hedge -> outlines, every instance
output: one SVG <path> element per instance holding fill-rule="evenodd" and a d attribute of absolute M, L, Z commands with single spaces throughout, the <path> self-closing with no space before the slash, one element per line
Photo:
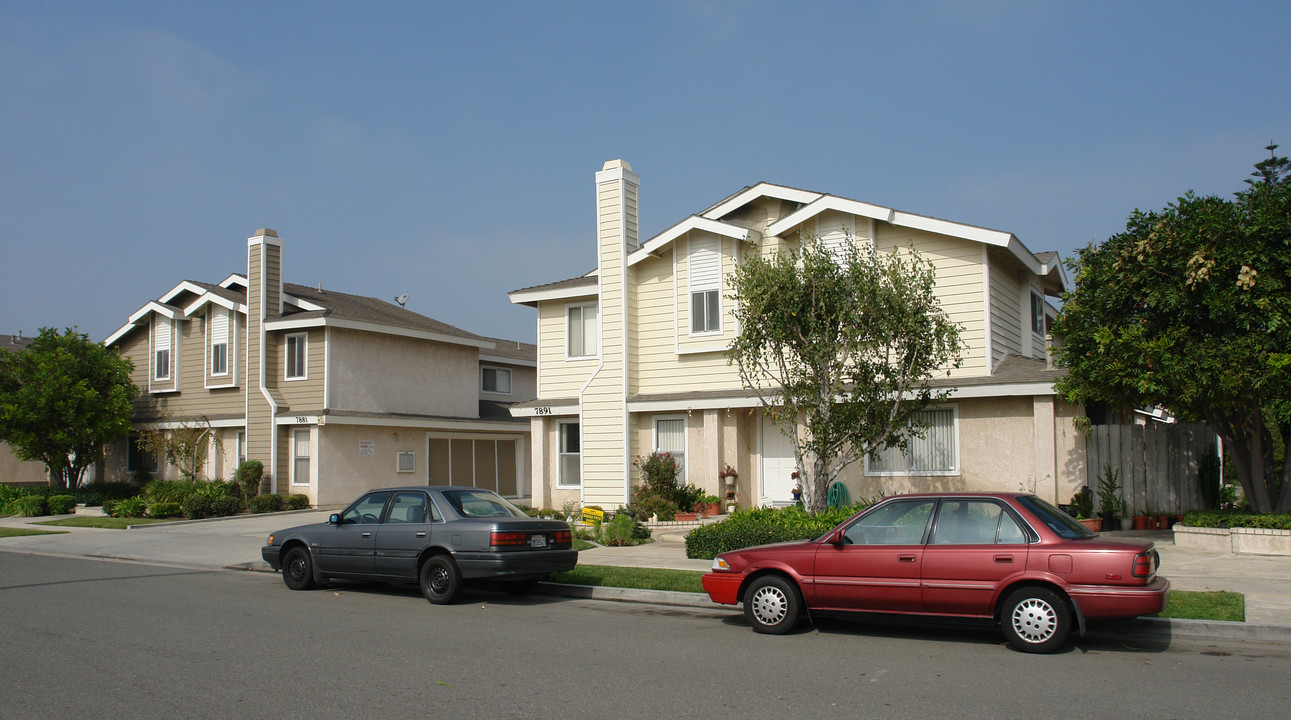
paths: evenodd
<path fill-rule="evenodd" d="M 865 502 L 845 507 L 829 508 L 817 515 L 811 515 L 799 506 L 783 508 L 760 508 L 738 511 L 728 519 L 719 523 L 704 525 L 691 531 L 686 538 L 687 557 L 694 559 L 710 559 L 721 553 L 762 544 L 810 539 L 824 534 L 865 507 Z"/>
<path fill-rule="evenodd" d="M 1291 513 L 1274 514 L 1268 513 L 1255 513 L 1240 511 L 1223 511 L 1207 510 L 1205 511 L 1189 511 L 1183 517 L 1183 524 L 1190 527 L 1227 528 L 1291 529 Z"/>

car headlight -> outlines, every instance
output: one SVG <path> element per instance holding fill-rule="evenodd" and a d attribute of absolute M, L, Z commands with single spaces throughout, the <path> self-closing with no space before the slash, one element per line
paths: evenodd
<path fill-rule="evenodd" d="M 723 558 L 719 556 L 714 559 L 711 567 L 712 571 L 723 571 L 730 572 L 731 568 L 728 562 Z"/>

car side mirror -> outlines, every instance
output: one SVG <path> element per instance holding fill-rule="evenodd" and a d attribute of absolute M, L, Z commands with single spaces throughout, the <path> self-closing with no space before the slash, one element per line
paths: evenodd
<path fill-rule="evenodd" d="M 827 543 L 837 546 L 841 546 L 847 544 L 844 532 L 843 530 L 836 530 L 828 539 Z"/>
<path fill-rule="evenodd" d="M 328 524 L 335 525 L 339 525 L 341 521 L 339 513 L 332 513 L 328 519 Z"/>

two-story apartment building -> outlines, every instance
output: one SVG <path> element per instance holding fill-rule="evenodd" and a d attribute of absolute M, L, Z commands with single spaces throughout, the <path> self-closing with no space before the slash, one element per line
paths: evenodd
<path fill-rule="evenodd" d="M 638 177 L 627 163 L 616 159 L 596 174 L 596 268 L 584 276 L 513 291 L 510 300 L 537 308 L 538 399 L 512 407 L 512 413 L 532 422 L 534 505 L 558 507 L 570 501 L 614 507 L 627 502 L 636 477 L 633 460 L 658 448 L 681 456 L 683 480 L 720 495 L 719 470 L 729 465 L 737 469 L 740 506 L 789 503 L 795 482 L 793 452 L 782 432 L 759 409 L 759 401 L 727 361 L 725 351 L 737 333 L 729 276 L 748 253 L 775 253 L 808 235 L 826 242 L 871 242 L 881 251 L 912 247 L 935 265 L 937 298 L 952 320 L 960 324 L 966 347 L 962 365 L 937 382 L 952 391 L 949 399 L 926 414 L 932 428 L 905 453 L 894 451 L 851 467 L 842 477 L 853 497 L 930 490 L 1030 490 L 1063 503 L 1085 481 L 1083 437 L 1072 424 L 1078 410 L 1057 398 L 1052 385 L 1058 373 L 1047 360 L 1046 326 L 1055 309 L 1046 301 L 1068 287 L 1058 255 L 1032 252 L 1010 233 L 937 219 L 822 193 L 763 183 L 746 188 L 643 242 L 638 237 Z"/>
<path fill-rule="evenodd" d="M 247 240 L 247 271 L 213 283 L 184 281 L 138 310 L 104 342 L 134 362 L 133 382 L 140 388 L 132 420 L 138 428 L 174 428 L 184 424 L 209 426 L 212 445 L 205 472 L 208 477 L 230 478 L 241 460 L 260 460 L 265 466 L 267 492 L 305 494 L 317 505 L 343 504 L 371 486 L 435 483 L 487 487 L 511 497 L 528 496 L 528 423 L 514 419 L 505 408 L 536 395 L 535 346 L 480 336 L 379 299 L 283 282 L 283 242 L 273 230 L 263 229 Z M 132 437 L 107 452 L 103 477 L 115 479 L 150 465 Z"/>

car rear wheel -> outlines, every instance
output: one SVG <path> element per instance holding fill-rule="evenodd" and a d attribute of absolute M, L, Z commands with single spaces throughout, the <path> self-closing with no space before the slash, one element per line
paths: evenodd
<path fill-rule="evenodd" d="M 445 555 L 435 555 L 426 560 L 421 569 L 420 576 L 420 586 L 423 594 L 430 603 L 443 605 L 453 603 L 460 593 L 463 582 L 462 578 L 453 560 Z"/>
<path fill-rule="evenodd" d="M 1001 616 L 1004 633 L 1010 644 L 1022 652 L 1035 653 L 1046 653 L 1056 651 L 1066 640 L 1070 630 L 1071 614 L 1067 604 L 1061 596 L 1048 589 L 1035 587 L 1021 588 L 1009 595 L 1004 604 Z"/>
<path fill-rule="evenodd" d="M 312 567 L 312 559 L 306 549 L 302 547 L 294 547 L 286 555 L 282 567 L 283 580 L 287 587 L 294 590 L 308 590 L 315 586 Z"/>
<path fill-rule="evenodd" d="M 783 634 L 789 632 L 797 623 L 801 615 L 802 603 L 795 586 L 783 577 L 772 575 L 757 578 L 748 588 L 744 602 L 744 615 L 755 632 L 767 634 Z"/>

